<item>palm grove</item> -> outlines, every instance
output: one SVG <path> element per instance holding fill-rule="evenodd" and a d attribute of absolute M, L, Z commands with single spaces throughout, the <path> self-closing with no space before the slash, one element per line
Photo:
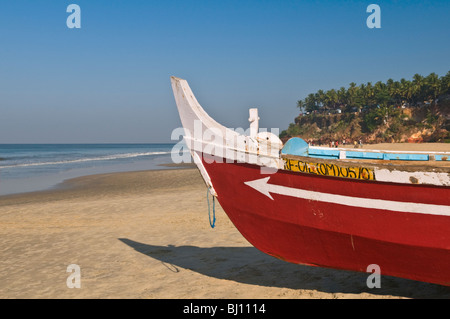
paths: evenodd
<path fill-rule="evenodd" d="M 416 73 L 410 81 L 403 78 L 399 81 L 389 79 L 385 82 L 379 81 L 374 84 L 370 82 L 358 85 L 353 82 L 346 88 L 323 90 L 308 94 L 303 100 L 298 100 L 297 105 L 302 113 L 312 118 L 323 114 L 338 113 L 360 114 L 361 125 L 366 133 L 372 132 L 391 117 L 400 117 L 402 113 L 398 110 L 403 107 L 412 108 L 429 108 L 427 115 L 429 123 L 436 118 L 430 107 L 436 107 L 443 100 L 447 99 L 450 94 L 450 71 L 445 75 L 440 77 L 435 73 L 430 73 L 427 77 Z M 301 135 L 303 129 L 292 123 L 288 130 L 282 132 L 281 137 Z M 347 117 L 343 118 L 351 121 L 354 117 Z"/>

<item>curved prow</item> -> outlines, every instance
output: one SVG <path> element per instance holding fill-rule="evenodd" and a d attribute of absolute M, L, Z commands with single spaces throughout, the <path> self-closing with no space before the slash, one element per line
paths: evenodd
<path fill-rule="evenodd" d="M 173 91 L 180 118 L 184 131 L 184 139 L 191 153 L 194 162 L 198 168 L 206 185 L 209 189 L 212 195 L 217 196 L 210 177 L 205 168 L 201 159 L 203 147 L 203 138 L 204 134 L 208 129 L 208 127 L 216 127 L 225 132 L 226 128 L 213 120 L 202 108 L 195 97 L 186 80 L 171 76 L 171 82 Z M 195 150 L 197 147 L 197 153 Z"/>
<path fill-rule="evenodd" d="M 218 123 L 207 114 L 196 99 L 186 80 L 172 76 L 171 79 L 172 88 L 182 124 L 185 134 L 184 139 L 191 152 L 192 156 L 208 186 L 212 188 L 212 184 L 206 171 L 203 166 L 202 161 L 204 154 L 212 155 L 216 159 L 226 160 L 228 162 L 238 162 L 256 164 L 263 166 L 277 169 L 283 167 L 283 163 L 280 157 L 280 151 L 283 145 L 280 139 L 274 134 L 270 132 L 259 132 L 258 122 L 259 118 L 256 109 L 250 109 L 250 134 L 246 135 L 241 134 Z"/>
<path fill-rule="evenodd" d="M 187 136 L 204 139 L 206 134 L 203 133 L 209 129 L 217 130 L 224 136 L 229 133 L 232 136 L 236 135 L 235 131 L 230 130 L 218 123 L 207 114 L 200 105 L 193 93 L 186 80 L 172 76 L 171 79 L 172 88 L 182 124 Z"/>

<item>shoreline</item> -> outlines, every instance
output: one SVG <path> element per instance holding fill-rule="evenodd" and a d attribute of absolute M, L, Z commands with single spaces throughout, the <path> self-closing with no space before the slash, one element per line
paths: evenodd
<path fill-rule="evenodd" d="M 196 168 L 195 164 L 192 162 L 190 163 L 168 163 L 158 164 L 156 165 L 162 168 L 151 169 L 122 171 L 115 171 L 103 173 L 96 173 L 78 176 L 65 179 L 49 187 L 46 187 L 30 191 L 16 192 L 0 195 L 0 200 L 10 197 L 17 196 L 25 196 L 26 194 L 35 195 L 36 193 L 57 191 L 61 189 L 67 189 L 68 185 L 70 185 L 70 181 L 80 178 L 90 176 L 109 174 L 145 171 L 176 169 Z M 405 151 L 432 152 L 450 152 L 450 143 L 381 143 L 377 144 L 365 144 L 356 148 L 359 150 L 377 150 L 384 151 L 382 150 L 391 151 L 396 150 L 404 152 Z M 353 148 L 353 145 L 340 145 L 339 148 Z"/>
<path fill-rule="evenodd" d="M 366 284 L 368 274 L 293 264 L 288 263 L 262 253 L 251 245 L 237 230 L 216 201 L 216 227 L 211 229 L 208 219 L 207 189 L 198 170 L 194 168 L 167 169 L 92 175 L 71 179 L 67 188 L 17 195 L 0 200 L 0 228 L 2 256 L 0 278 L 0 298 L 29 298 L 62 299 L 85 298 L 190 299 L 194 298 L 231 299 L 336 299 L 450 298 L 450 288 L 411 280 L 382 276 L 380 289 L 369 289 Z M 66 284 L 68 276 L 67 267 L 72 264 L 79 265 L 81 270 L 81 289 L 69 289 Z"/>
<path fill-rule="evenodd" d="M 140 170 L 120 171 L 117 172 L 115 171 L 103 173 L 96 173 L 78 176 L 65 179 L 49 187 L 43 187 L 43 188 L 30 191 L 17 192 L 6 194 L 0 194 L 0 203 L 3 199 L 7 199 L 10 197 L 18 197 L 30 195 L 31 196 L 39 195 L 41 193 L 55 192 L 65 190 L 70 190 L 73 185 L 73 181 L 85 178 L 89 178 L 91 176 L 128 173 L 134 173 L 152 171 L 185 169 L 196 168 L 195 164 L 191 163 L 182 163 L 178 164 L 172 163 L 165 163 L 163 164 L 159 164 L 156 166 L 161 166 L 161 168 Z"/>

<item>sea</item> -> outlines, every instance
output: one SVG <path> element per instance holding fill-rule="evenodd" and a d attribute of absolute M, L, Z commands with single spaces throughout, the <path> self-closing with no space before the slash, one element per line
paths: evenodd
<path fill-rule="evenodd" d="M 50 189 L 54 188 L 67 179 L 88 175 L 106 173 L 162 169 L 169 168 L 160 164 L 172 164 L 172 154 L 175 144 L 0 144 L 0 195 L 4 195 Z"/>

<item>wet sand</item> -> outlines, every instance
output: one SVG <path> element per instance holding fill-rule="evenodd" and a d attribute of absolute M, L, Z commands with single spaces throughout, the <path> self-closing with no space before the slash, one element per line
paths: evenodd
<path fill-rule="evenodd" d="M 383 276 L 380 288 L 369 289 L 366 284 L 368 274 L 291 264 L 264 254 L 249 244 L 236 229 L 216 201 L 216 225 L 213 230 L 209 224 L 206 188 L 197 170 L 192 168 L 93 175 L 69 180 L 55 190 L 5 196 L 0 197 L 0 298 L 167 298 L 171 299 L 212 298 L 298 299 L 307 298 L 450 298 L 450 288 L 403 279 Z M 66 281 L 70 274 L 66 268 L 73 263 L 80 266 L 81 288 L 68 288 Z"/>

